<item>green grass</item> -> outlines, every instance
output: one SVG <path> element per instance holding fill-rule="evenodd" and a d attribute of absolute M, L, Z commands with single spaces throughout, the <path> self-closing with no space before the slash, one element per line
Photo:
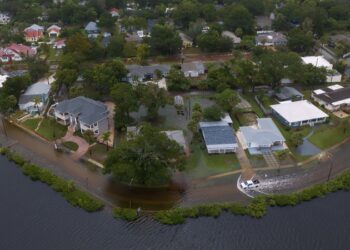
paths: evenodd
<path fill-rule="evenodd" d="M 73 151 L 77 151 L 79 147 L 78 144 L 74 143 L 76 142 L 69 141 L 65 141 L 67 142 L 63 142 L 63 145 L 67 148 Z"/>
<path fill-rule="evenodd" d="M 259 116 L 257 117 L 264 117 L 263 111 L 261 109 L 256 102 L 254 98 L 254 93 L 248 93 L 250 94 L 245 94 L 241 96 L 248 101 L 251 105 L 252 106 L 252 110 Z"/>
<path fill-rule="evenodd" d="M 321 149 L 326 149 L 331 147 L 341 142 L 350 136 L 350 130 L 348 129 L 344 132 L 343 127 L 342 129 L 339 125 L 335 126 L 332 126 L 326 125 L 316 131 L 315 132 L 309 139 L 310 142 Z"/>
<path fill-rule="evenodd" d="M 41 118 L 32 118 L 34 119 L 29 119 L 23 122 L 22 124 L 26 127 L 34 131 L 37 127 L 39 123 L 41 120 Z"/>
<path fill-rule="evenodd" d="M 201 178 L 206 177 L 212 175 L 223 173 L 239 169 L 240 167 L 238 160 L 235 154 L 227 154 L 209 155 L 205 149 L 201 149 L 199 144 L 194 144 L 191 148 L 192 152 L 186 163 L 186 171 L 191 177 L 196 178 Z"/>
<path fill-rule="evenodd" d="M 107 156 L 107 152 L 108 153 L 106 145 L 98 143 L 97 144 L 90 148 L 86 155 L 87 156 L 98 162 L 103 163 Z M 91 151 L 91 156 L 90 153 L 90 149 Z"/>
<path fill-rule="evenodd" d="M 62 138 L 66 133 L 68 128 L 58 123 L 54 120 L 53 119 L 45 118 L 42 122 L 37 132 L 39 134 L 48 140 L 52 141 L 56 139 Z"/>

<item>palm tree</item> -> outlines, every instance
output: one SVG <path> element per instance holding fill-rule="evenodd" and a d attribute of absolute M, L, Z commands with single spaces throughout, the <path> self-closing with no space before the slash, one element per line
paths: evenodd
<path fill-rule="evenodd" d="M 39 114 L 40 113 L 39 110 L 39 106 L 38 106 L 41 102 L 41 98 L 39 96 L 35 96 L 33 99 L 35 109 L 36 107 Z"/>
<path fill-rule="evenodd" d="M 102 134 L 102 140 L 106 145 L 107 147 L 106 149 L 108 152 L 109 148 L 108 141 L 111 134 L 111 132 L 109 131 L 105 132 Z"/>

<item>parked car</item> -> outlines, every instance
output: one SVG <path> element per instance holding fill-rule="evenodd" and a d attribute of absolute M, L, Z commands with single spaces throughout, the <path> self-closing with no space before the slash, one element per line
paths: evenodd
<path fill-rule="evenodd" d="M 259 186 L 260 182 L 257 180 L 251 181 L 253 180 L 249 180 L 247 181 L 241 182 L 240 184 L 243 189 L 247 189 L 260 187 Z"/>

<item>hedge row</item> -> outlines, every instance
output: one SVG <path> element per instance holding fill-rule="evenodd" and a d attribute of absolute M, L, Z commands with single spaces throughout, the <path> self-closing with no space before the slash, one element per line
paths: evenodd
<path fill-rule="evenodd" d="M 34 164 L 32 164 L 23 159 L 21 156 L 11 151 L 7 148 L 0 148 L 0 154 L 5 155 L 11 161 L 17 164 L 25 175 L 30 177 L 34 181 L 40 181 L 50 186 L 54 190 L 62 195 L 68 202 L 74 206 L 79 207 L 83 209 L 88 212 L 95 212 L 101 210 L 104 206 L 104 204 L 90 195 L 80 190 L 76 187 L 72 181 L 67 181 L 59 177 L 48 170 L 40 167 Z"/>
<path fill-rule="evenodd" d="M 334 179 L 324 183 L 315 185 L 311 187 L 298 192 L 290 193 L 292 194 L 258 196 L 254 198 L 249 205 L 245 206 L 240 204 L 231 203 L 225 204 L 218 204 L 202 205 L 189 208 L 176 208 L 168 210 L 156 212 L 154 216 L 157 221 L 163 224 L 172 225 L 185 223 L 187 218 L 196 218 L 205 216 L 218 217 L 223 212 L 229 212 L 235 215 L 245 215 L 256 218 L 262 218 L 266 213 L 268 207 L 273 206 L 283 207 L 284 206 L 294 206 L 303 202 L 312 200 L 318 197 L 324 197 L 326 194 L 340 190 L 350 190 L 350 171 L 347 171 Z"/>

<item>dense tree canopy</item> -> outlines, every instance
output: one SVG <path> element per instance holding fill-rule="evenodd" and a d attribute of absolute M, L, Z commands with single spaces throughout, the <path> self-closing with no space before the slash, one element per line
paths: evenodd
<path fill-rule="evenodd" d="M 163 25 L 155 25 L 152 30 L 151 34 L 150 43 L 151 49 L 154 54 L 168 55 L 172 55 L 177 54 L 180 50 L 182 46 L 182 42 L 180 37 L 175 29 L 169 26 Z"/>
<path fill-rule="evenodd" d="M 174 141 L 169 139 L 165 134 L 160 132 L 152 126 L 144 123 L 140 128 L 138 135 L 135 136 L 118 144 L 117 148 L 111 151 L 110 152 L 105 163 L 105 172 L 112 174 L 115 179 L 122 182 L 150 186 L 164 185 L 168 183 L 174 171 L 180 171 L 184 169 L 184 156 L 182 147 Z"/>

